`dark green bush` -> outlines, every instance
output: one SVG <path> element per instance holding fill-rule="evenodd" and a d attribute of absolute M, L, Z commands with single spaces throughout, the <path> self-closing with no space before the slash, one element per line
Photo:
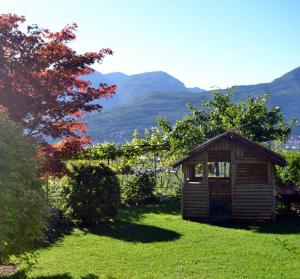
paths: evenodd
<path fill-rule="evenodd" d="M 154 198 L 155 182 L 155 178 L 153 173 L 144 172 L 146 173 L 139 173 L 124 175 L 120 175 L 119 178 L 121 186 L 121 192 L 122 202 L 130 204 L 142 202 Z"/>
<path fill-rule="evenodd" d="M 87 227 L 103 222 L 115 217 L 117 215 L 120 201 L 120 188 L 118 179 L 116 175 L 109 167 L 102 163 L 82 160 L 72 161 L 68 163 L 69 176 L 64 178 L 63 179 L 63 194 L 65 202 L 65 212 L 73 219 L 80 222 L 81 225 Z"/>
<path fill-rule="evenodd" d="M 29 251 L 35 248 L 37 242 L 43 238 L 43 232 L 45 225 L 45 202 L 44 197 L 36 171 L 37 167 L 36 151 L 34 147 L 23 135 L 23 130 L 13 124 L 4 117 L 0 115 L 0 208 L 0 263 L 6 261 L 12 255 L 19 255 Z"/>
<path fill-rule="evenodd" d="M 287 166 L 283 168 L 278 167 L 277 169 L 276 167 L 276 180 L 278 185 L 281 186 L 289 186 L 300 187 L 300 152 L 298 151 L 289 151 L 283 153 L 284 157 L 285 157 L 287 162 Z"/>

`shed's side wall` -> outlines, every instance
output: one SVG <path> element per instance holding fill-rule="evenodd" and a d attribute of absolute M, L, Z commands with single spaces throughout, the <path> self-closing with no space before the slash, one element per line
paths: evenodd
<path fill-rule="evenodd" d="M 273 219 L 275 202 L 274 197 L 274 175 L 273 164 L 269 161 L 265 160 L 261 155 L 250 149 L 239 144 L 235 144 L 235 161 L 236 163 L 232 165 L 234 174 L 232 177 L 232 197 L 233 201 L 232 206 L 232 214 L 234 219 Z"/>

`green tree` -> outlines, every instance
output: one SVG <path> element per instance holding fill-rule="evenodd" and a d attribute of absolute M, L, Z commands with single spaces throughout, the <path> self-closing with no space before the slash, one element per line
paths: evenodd
<path fill-rule="evenodd" d="M 234 129 L 239 133 L 253 140 L 260 142 L 275 141 L 279 143 L 285 142 L 291 133 L 296 121 L 292 120 L 288 123 L 285 121 L 283 113 L 279 107 L 269 106 L 268 101 L 268 96 L 266 95 L 255 97 L 249 97 L 236 103 L 232 100 L 233 94 L 230 89 L 228 93 L 223 93 L 217 90 L 212 93 L 212 99 L 208 100 L 204 100 L 200 106 L 189 104 L 190 113 L 186 115 L 172 126 L 165 118 L 159 119 L 158 124 L 160 136 L 166 138 L 170 146 L 169 157 L 173 159 L 181 156 L 210 138 L 228 130 Z"/>
<path fill-rule="evenodd" d="M 32 250 L 34 246 L 43 236 L 42 232 L 45 226 L 44 215 L 45 211 L 43 194 L 36 173 L 37 166 L 36 151 L 34 147 L 23 135 L 23 130 L 9 122 L 5 117 L 0 115 L 0 209 L 0 262 L 4 262 L 12 255 L 18 255 Z"/>

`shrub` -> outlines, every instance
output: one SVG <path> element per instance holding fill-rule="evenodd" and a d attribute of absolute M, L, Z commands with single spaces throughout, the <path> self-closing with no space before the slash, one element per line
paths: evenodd
<path fill-rule="evenodd" d="M 66 203 L 65 193 L 64 195 L 65 188 L 64 185 L 68 184 L 69 180 L 68 176 L 65 176 L 61 178 L 53 177 L 49 178 L 47 182 L 43 185 L 46 193 L 47 193 L 47 198 L 49 207 L 53 209 L 57 209 L 63 212 L 67 206 Z"/>
<path fill-rule="evenodd" d="M 72 161 L 68 163 L 69 176 L 64 178 L 64 186 L 63 193 L 65 200 L 65 208 L 66 212 L 71 218 L 80 222 L 82 226 L 88 227 L 108 220 L 115 217 L 118 211 L 120 200 L 120 189 L 119 182 L 116 175 L 109 167 L 102 163 L 82 160 Z"/>
<path fill-rule="evenodd" d="M 292 211 L 290 210 L 299 211 L 300 209 L 300 152 L 291 151 L 283 153 L 287 161 L 287 166 L 284 168 L 276 168 L 276 181 L 279 187 L 277 191 L 277 200 L 283 203 L 287 211 Z"/>
<path fill-rule="evenodd" d="M 35 155 L 36 151 L 33 145 L 24 138 L 22 129 L 17 127 L 0 115 L 0 194 L 0 262 L 6 261 L 12 255 L 18 255 L 32 250 L 37 242 L 43 237 L 43 230 L 45 226 L 45 202 L 39 181 L 36 174 L 37 160 Z"/>
<path fill-rule="evenodd" d="M 181 174 L 178 177 L 178 174 L 173 173 L 167 170 L 166 170 L 157 174 L 157 180 L 156 191 L 155 191 L 158 195 L 166 197 L 180 197 L 181 191 L 182 183 L 179 177 Z"/>
<path fill-rule="evenodd" d="M 291 186 L 300 187 L 300 152 L 294 151 L 290 151 L 288 152 L 284 152 L 284 158 L 285 156 L 287 162 L 287 166 L 284 168 L 279 168 L 279 166 L 276 170 L 276 176 L 277 184 L 281 186 Z"/>
<path fill-rule="evenodd" d="M 126 175 L 120 175 L 119 178 L 121 185 L 121 190 L 122 202 L 125 203 L 131 204 L 140 202 L 151 199 L 154 197 L 155 182 L 155 178 L 153 173 L 144 172 L 146 173 L 138 173 Z"/>

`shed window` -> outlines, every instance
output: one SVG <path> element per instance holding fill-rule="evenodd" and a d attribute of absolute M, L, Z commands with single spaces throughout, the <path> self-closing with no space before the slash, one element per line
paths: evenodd
<path fill-rule="evenodd" d="M 230 175 L 230 163 L 228 162 L 208 162 L 208 176 L 213 177 L 229 177 Z"/>
<path fill-rule="evenodd" d="M 197 164 L 192 164 L 187 167 L 187 180 L 190 182 L 203 182 L 203 165 L 200 163 L 195 163 Z"/>
<path fill-rule="evenodd" d="M 203 178 L 203 165 L 201 163 L 197 163 L 196 165 L 195 163 L 195 178 Z"/>

